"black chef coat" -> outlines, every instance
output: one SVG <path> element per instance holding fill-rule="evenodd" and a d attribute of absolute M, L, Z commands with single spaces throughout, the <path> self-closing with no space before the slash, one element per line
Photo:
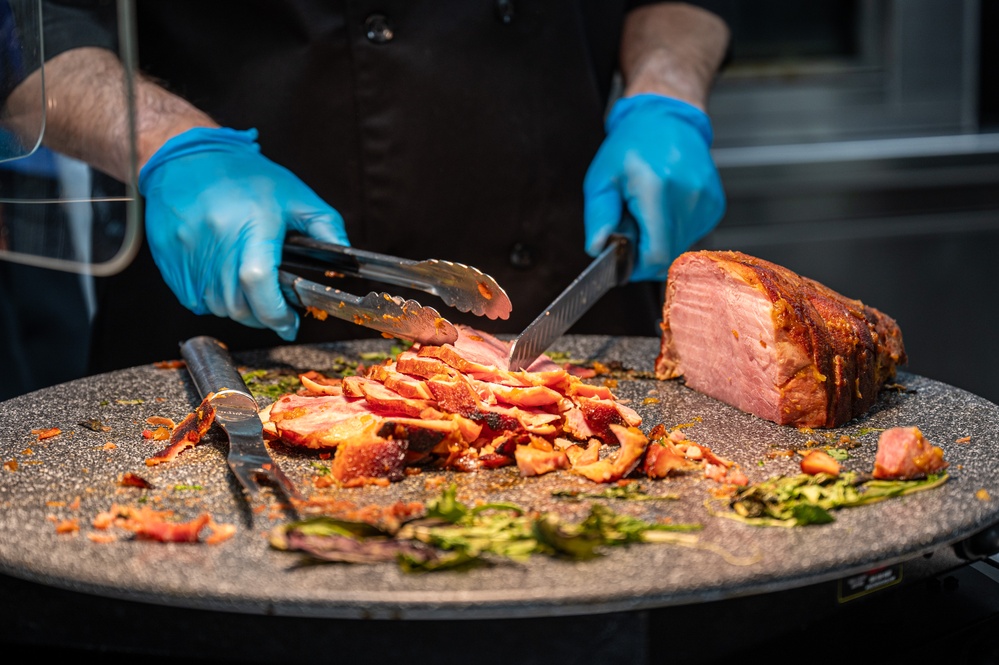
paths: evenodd
<path fill-rule="evenodd" d="M 414 259 L 439 258 L 470 264 L 495 277 L 511 298 L 514 312 L 506 322 L 468 316 L 444 306 L 434 296 L 349 280 L 337 286 L 360 295 L 376 288 L 411 297 L 438 308 L 446 318 L 495 333 L 518 333 L 585 268 L 582 182 L 587 168 L 604 137 L 603 122 L 617 60 L 626 0 L 297 1 L 247 0 L 143 0 L 137 3 L 139 58 L 144 71 L 230 128 L 258 128 L 263 155 L 289 168 L 343 215 L 353 246 Z M 256 330 L 211 315 L 197 316 L 182 307 L 162 281 L 145 246 L 123 273 L 102 280 L 100 307 L 94 332 L 93 371 L 103 371 L 177 356 L 177 342 L 195 334 L 213 334 L 235 350 L 268 347 L 281 342 L 273 332 Z M 570 332 L 655 336 L 661 311 L 662 284 L 646 282 L 619 288 L 606 295 Z M 97 12 L 78 8 L 85 0 L 46 3 L 47 57 L 76 45 L 113 45 L 113 32 L 100 33 Z M 367 337 L 377 334 L 351 323 L 304 316 L 298 342 Z"/>

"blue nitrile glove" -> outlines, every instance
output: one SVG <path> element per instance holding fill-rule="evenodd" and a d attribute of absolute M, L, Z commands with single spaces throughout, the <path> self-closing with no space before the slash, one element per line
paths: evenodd
<path fill-rule="evenodd" d="M 274 329 L 285 341 L 295 339 L 300 318 L 286 303 L 279 286 L 277 270 L 286 231 L 293 230 L 323 241 L 348 244 L 342 216 L 288 170 L 261 156 L 256 130 L 239 131 L 225 128 L 194 128 L 170 139 L 148 160 L 139 174 L 139 191 L 145 198 L 145 222 L 149 246 L 164 279 L 183 305 L 197 314 L 211 313 L 234 320 L 250 327 Z"/>
<path fill-rule="evenodd" d="M 630 281 L 664 280 L 672 260 L 717 226 L 725 210 L 725 196 L 709 150 L 713 135 L 710 121 L 705 113 L 686 102 L 656 94 L 640 94 L 617 100 L 606 120 L 607 135 L 590 166 L 584 180 L 586 251 L 593 256 L 598 255 L 621 221 L 624 203 L 637 223 L 639 235 L 637 259 Z"/>

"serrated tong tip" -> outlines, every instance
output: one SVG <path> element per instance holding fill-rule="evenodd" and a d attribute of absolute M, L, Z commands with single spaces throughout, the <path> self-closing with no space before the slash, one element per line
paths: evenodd
<path fill-rule="evenodd" d="M 449 306 L 465 312 L 494 319 L 507 319 L 513 308 L 509 297 L 495 279 L 478 269 L 461 263 L 436 259 L 415 261 L 358 249 L 353 247 L 326 243 L 300 235 L 290 235 L 285 239 L 283 260 L 285 269 L 302 268 L 368 279 L 422 291 L 438 296 Z"/>

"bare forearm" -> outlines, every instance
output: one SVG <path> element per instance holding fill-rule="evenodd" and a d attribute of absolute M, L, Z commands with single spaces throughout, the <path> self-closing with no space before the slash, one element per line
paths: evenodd
<path fill-rule="evenodd" d="M 44 144 L 57 151 L 81 160 L 122 181 L 131 180 L 131 170 L 127 94 L 123 68 L 114 53 L 100 48 L 82 48 L 64 52 L 45 64 L 46 114 Z M 135 83 L 137 147 L 137 168 L 141 167 L 166 140 L 192 127 L 217 125 L 211 118 L 181 98 L 140 76 Z M 32 109 L 41 95 L 42 78 L 36 71 L 9 96 L 5 110 L 5 126 L 25 136 L 37 136 L 39 119 Z"/>
<path fill-rule="evenodd" d="M 684 100 L 704 110 L 712 83 L 726 52 L 730 33 L 724 21 L 708 11 L 682 3 L 664 3 L 637 8 L 626 17 L 622 39 L 621 64 L 625 97 L 643 93 L 657 93 Z"/>

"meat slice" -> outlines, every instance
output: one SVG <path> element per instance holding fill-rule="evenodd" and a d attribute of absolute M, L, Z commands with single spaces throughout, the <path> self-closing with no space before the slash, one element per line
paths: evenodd
<path fill-rule="evenodd" d="M 783 425 L 832 428 L 865 414 L 876 401 L 879 391 L 895 374 L 897 366 L 906 362 L 901 333 L 895 321 L 885 314 L 778 265 L 738 252 L 699 251 L 682 254 L 669 269 L 663 316 L 661 346 L 655 365 L 656 376 L 664 380 L 683 376 L 687 386 L 754 415 Z"/>
<path fill-rule="evenodd" d="M 339 482 L 347 486 L 361 485 L 376 479 L 386 479 L 390 481 L 397 481 L 403 478 L 407 446 L 407 441 L 375 436 L 359 436 L 343 442 L 337 448 L 331 468 L 332 475 Z"/>
<path fill-rule="evenodd" d="M 553 446 L 544 439 L 532 437 L 529 443 L 517 446 L 515 450 L 515 459 L 521 475 L 529 477 L 541 475 L 569 467 L 569 460 L 565 452 Z"/>
<path fill-rule="evenodd" d="M 946 468 L 949 464 L 944 461 L 942 449 L 931 444 L 917 427 L 896 427 L 885 430 L 879 437 L 873 476 L 879 479 L 905 480 L 919 478 Z"/>

